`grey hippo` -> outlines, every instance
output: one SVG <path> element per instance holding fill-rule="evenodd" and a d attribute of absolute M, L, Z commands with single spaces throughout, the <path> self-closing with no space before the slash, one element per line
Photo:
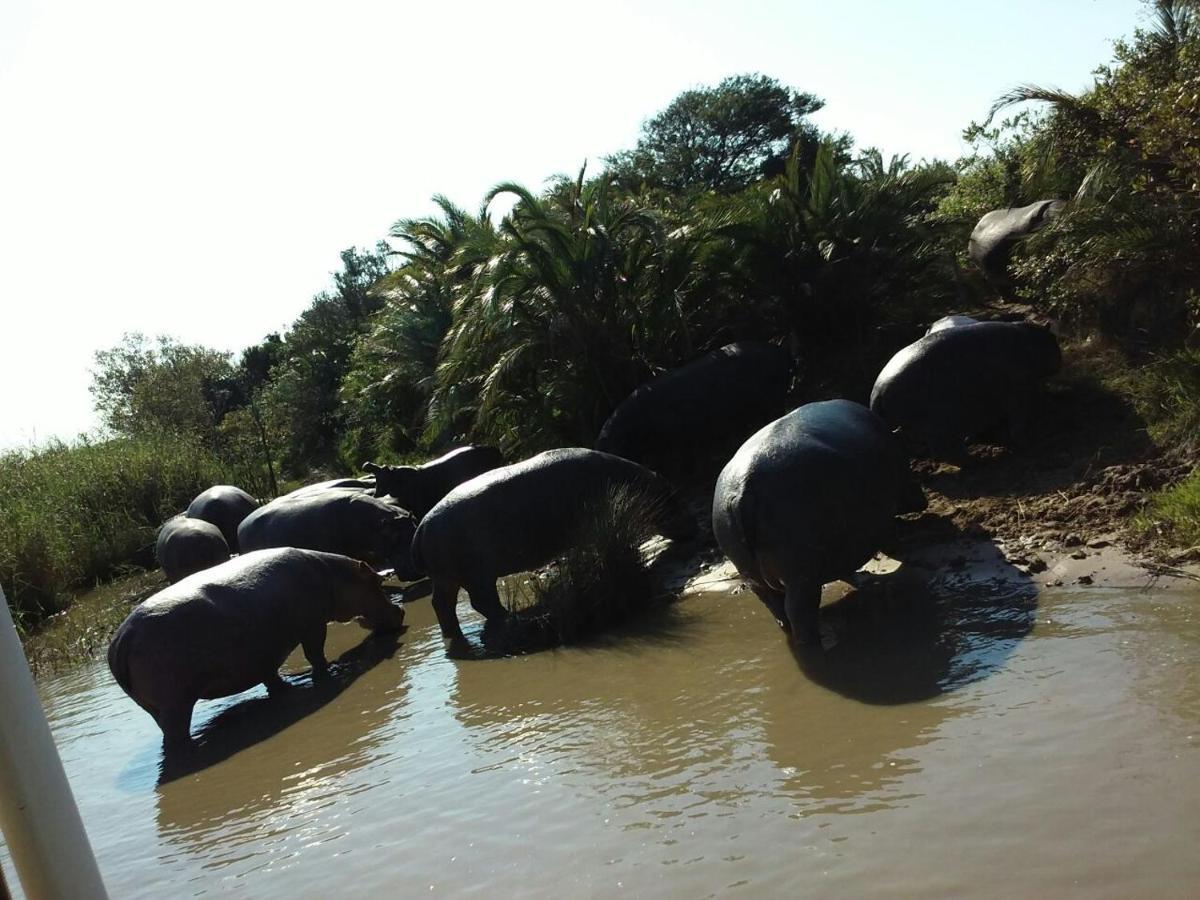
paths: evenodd
<path fill-rule="evenodd" d="M 154 595 L 136 607 L 116 631 L 107 651 L 108 666 L 120 687 L 157 722 L 169 747 L 189 742 L 191 717 L 196 701 L 233 695 L 261 683 L 273 692 L 284 686 L 277 669 L 298 644 L 318 677 L 328 666 L 323 652 L 328 622 L 358 619 L 371 630 L 397 630 L 403 625 L 404 611 L 387 600 L 378 577 L 366 563 L 338 555 L 289 547 L 250 552 L 188 577 Z"/>
<path fill-rule="evenodd" d="M 981 322 L 965 327 L 954 327 L 932 332 L 896 353 L 877 376 L 870 398 L 870 408 L 901 434 L 910 447 L 923 447 L 939 459 L 962 460 L 965 453 L 965 442 L 1004 425 L 1011 443 L 1022 440 L 1030 401 L 1041 382 L 1061 367 L 1061 353 L 1055 336 L 1049 329 L 1029 322 Z"/>
<path fill-rule="evenodd" d="M 797 645 L 819 642 L 819 608 L 823 583 L 849 576 L 870 559 L 890 535 L 896 513 L 923 510 L 926 501 L 909 473 L 907 457 L 885 423 L 863 406 L 844 399 L 805 404 L 759 430 L 746 441 L 718 475 L 712 506 L 712 530 L 722 550 Z"/>
<path fill-rule="evenodd" d="M 216 526 L 221 532 L 232 553 L 239 551 L 237 530 L 242 520 L 260 506 L 258 501 L 244 490 L 232 485 L 217 485 L 207 489 L 195 497 L 189 505 L 185 514 L 191 518 L 206 521 Z"/>
<path fill-rule="evenodd" d="M 204 520 L 178 515 L 169 520 L 161 526 L 157 534 L 155 549 L 156 560 L 169 581 L 173 583 L 194 573 L 228 560 L 230 556 L 230 549 L 220 530 L 214 525 Z"/>
<path fill-rule="evenodd" d="M 412 574 L 409 549 L 416 522 L 405 510 L 375 497 L 365 489 L 349 487 L 325 488 L 310 486 L 291 494 L 280 497 L 254 511 L 239 525 L 239 541 L 243 551 L 288 546 L 337 553 L 363 560 L 379 569 L 394 568 L 398 577 L 407 581 Z"/>
<path fill-rule="evenodd" d="M 968 256 L 995 288 L 1003 295 L 1011 294 L 1011 284 L 1008 273 L 1008 262 L 1013 249 L 1018 242 L 1042 228 L 1050 221 L 1062 213 L 1066 205 L 1063 200 L 1041 200 L 1023 207 L 992 210 L 981 217 L 970 235 L 968 243 Z"/>
<path fill-rule="evenodd" d="M 713 473 L 748 435 L 783 412 L 792 376 L 792 360 L 787 351 L 764 341 L 745 341 L 724 346 L 657 377 L 637 388 L 613 410 L 596 439 L 595 449 L 630 459 L 675 480 L 716 461 L 708 471 Z"/>
<path fill-rule="evenodd" d="M 466 588 L 473 608 L 489 620 L 502 620 L 507 614 L 497 595 L 496 580 L 503 575 L 536 569 L 563 554 L 570 546 L 584 518 L 612 487 L 629 486 L 643 490 L 664 508 L 665 530 L 676 536 L 686 536 L 695 527 L 675 503 L 673 487 L 663 478 L 630 460 L 588 449 L 567 448 L 544 452 L 521 462 L 494 469 L 456 487 L 423 517 L 413 539 L 412 554 L 415 569 L 429 576 L 433 584 L 432 602 L 443 636 L 456 641 L 463 638 L 455 607 L 459 589 Z"/>
<path fill-rule="evenodd" d="M 456 486 L 479 475 L 503 465 L 503 459 L 499 451 L 493 447 L 472 445 L 455 449 L 438 458 L 418 466 L 388 466 L 367 462 L 362 465 L 363 470 L 375 476 L 375 495 L 379 497 L 391 496 L 400 507 L 409 511 L 419 520 Z"/>

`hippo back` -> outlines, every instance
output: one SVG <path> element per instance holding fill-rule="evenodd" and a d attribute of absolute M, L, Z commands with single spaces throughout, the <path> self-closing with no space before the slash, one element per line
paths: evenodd
<path fill-rule="evenodd" d="M 239 538 L 243 551 L 275 547 L 296 547 L 338 554 L 365 561 L 376 567 L 393 567 L 404 578 L 411 570 L 408 551 L 415 524 L 411 516 L 393 505 L 372 496 L 369 492 L 353 488 L 329 488 L 321 490 L 305 490 L 278 498 L 261 507 L 245 519 L 239 528 Z"/>
<path fill-rule="evenodd" d="M 194 573 L 222 563 L 230 558 L 230 549 L 220 530 L 214 525 L 201 519 L 179 515 L 169 520 L 160 527 L 156 539 L 155 554 L 159 565 L 170 582 L 174 583 Z"/>
<path fill-rule="evenodd" d="M 917 490 L 911 483 L 906 456 L 885 423 L 863 406 L 845 399 L 806 404 L 766 426 L 747 440 L 723 469 L 715 486 L 712 517 L 714 534 L 723 551 L 745 577 L 777 590 L 781 587 L 783 569 L 798 564 L 806 566 L 822 583 L 849 574 L 871 556 L 885 537 L 897 512 L 904 511 L 908 494 Z"/>
<path fill-rule="evenodd" d="M 204 491 L 192 500 L 185 513 L 188 517 L 205 521 L 214 525 L 219 529 L 230 549 L 235 553 L 239 550 L 237 534 L 238 527 L 245 518 L 259 506 L 259 502 L 242 489 L 229 485 L 216 485 Z"/>
<path fill-rule="evenodd" d="M 714 457 L 722 461 L 754 430 L 781 412 L 792 375 L 792 361 L 786 351 L 767 342 L 747 341 L 724 346 L 641 385 L 615 409 L 601 429 L 595 449 L 633 460 L 669 477 L 679 477 Z"/>
<path fill-rule="evenodd" d="M 968 436 L 993 423 L 1013 397 L 1026 393 L 1039 381 L 1057 371 L 1062 361 L 1056 338 L 1048 329 L 1027 322 L 983 322 L 967 327 L 950 328 L 931 333 L 895 354 L 876 378 L 869 406 L 893 427 L 923 431 L 935 426 Z"/>
<path fill-rule="evenodd" d="M 598 502 L 611 486 L 632 485 L 659 497 L 671 494 L 671 486 L 658 475 L 633 462 L 607 453 L 580 448 L 568 448 L 544 452 L 521 462 L 491 470 L 457 486 L 424 516 L 413 539 L 413 561 L 418 570 L 437 577 L 453 578 L 464 584 L 537 568 L 564 553 L 575 536 L 582 512 Z"/>
<path fill-rule="evenodd" d="M 364 463 L 364 470 L 376 474 L 376 496 L 391 496 L 399 506 L 409 511 L 419 520 L 456 486 L 504 464 L 500 451 L 493 447 L 472 445 L 455 449 L 438 458 L 417 466 L 381 466 L 374 463 Z"/>

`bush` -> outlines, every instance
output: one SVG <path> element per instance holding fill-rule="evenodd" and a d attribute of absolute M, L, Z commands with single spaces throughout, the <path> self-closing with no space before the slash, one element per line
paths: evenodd
<path fill-rule="evenodd" d="M 650 566 L 641 545 L 656 531 L 663 512 L 661 503 L 643 491 L 618 486 L 589 509 L 569 551 L 554 564 L 532 580 L 532 598 L 515 609 L 498 636 L 486 638 L 490 648 L 503 653 L 519 653 L 584 642 L 613 627 L 626 623 L 659 601 L 665 601 L 669 596 Z"/>
<path fill-rule="evenodd" d="M 228 473 L 213 456 L 190 439 L 166 435 L 102 441 L 83 440 L 70 445 L 58 441 L 38 450 L 7 452 L 0 456 L 0 578 L 15 618 L 26 628 L 61 609 L 72 592 L 111 577 L 131 563 L 153 566 L 153 542 L 160 523 L 185 508 L 195 495 L 211 485 L 228 480 Z"/>

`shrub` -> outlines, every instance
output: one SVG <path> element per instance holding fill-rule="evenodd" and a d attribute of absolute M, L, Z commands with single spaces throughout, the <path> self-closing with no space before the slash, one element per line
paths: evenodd
<path fill-rule="evenodd" d="M 167 435 L 97 441 L 84 439 L 69 445 L 59 441 L 33 451 L 16 451 L 0 454 L 0 580 L 16 618 L 28 627 L 62 608 L 71 592 L 111 577 L 130 564 L 153 565 L 153 543 L 158 525 L 187 506 L 197 492 L 228 479 L 228 473 L 213 455 L 188 438 Z"/>

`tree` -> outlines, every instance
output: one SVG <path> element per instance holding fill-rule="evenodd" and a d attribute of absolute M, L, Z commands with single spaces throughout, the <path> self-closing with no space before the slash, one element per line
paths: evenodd
<path fill-rule="evenodd" d="M 821 138 L 817 128 L 804 118 L 822 108 L 823 101 L 811 94 L 794 91 L 763 75 L 745 74 L 728 77 L 714 87 L 701 87 L 682 92 L 667 108 L 645 123 L 635 150 L 624 151 L 607 158 L 610 173 L 619 186 L 630 190 L 645 186 L 680 193 L 698 190 L 710 190 L 725 193 L 738 191 L 770 171 L 782 171 L 782 163 L 796 144 L 814 151 Z"/>
<path fill-rule="evenodd" d="M 134 436 L 160 433 L 189 434 L 215 444 L 217 426 L 225 410 L 213 385 L 232 376 L 230 354 L 197 345 L 185 345 L 168 336 L 160 336 L 152 341 L 139 333 L 128 333 L 116 347 L 96 352 L 91 387 L 95 408 L 105 426 L 120 434 Z"/>

